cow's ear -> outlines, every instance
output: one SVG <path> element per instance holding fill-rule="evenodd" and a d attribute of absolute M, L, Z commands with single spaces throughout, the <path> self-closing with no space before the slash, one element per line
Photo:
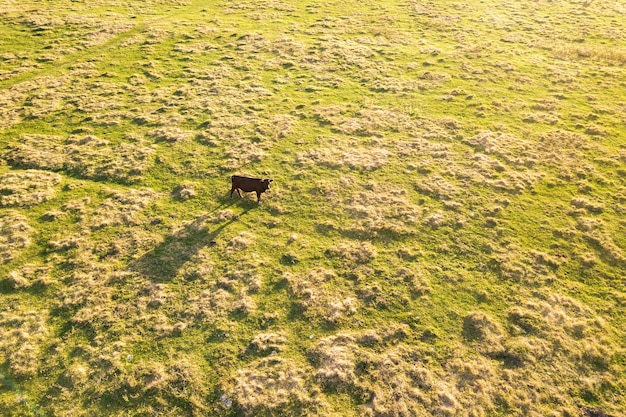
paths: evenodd
<path fill-rule="evenodd" d="M 268 179 L 268 183 L 269 181 L 270 183 L 274 180 L 272 179 Z"/>

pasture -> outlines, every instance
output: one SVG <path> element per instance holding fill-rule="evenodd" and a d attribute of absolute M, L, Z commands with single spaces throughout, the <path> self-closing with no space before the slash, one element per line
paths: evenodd
<path fill-rule="evenodd" d="M 402 0 L 272 0 L 20 1 L 0 0 L 0 411 L 6 416 L 490 416 L 619 417 L 626 407 L 626 3 L 606 0 L 434 1 Z M 232 174 L 274 179 L 258 205 L 254 193 L 229 198 Z"/>

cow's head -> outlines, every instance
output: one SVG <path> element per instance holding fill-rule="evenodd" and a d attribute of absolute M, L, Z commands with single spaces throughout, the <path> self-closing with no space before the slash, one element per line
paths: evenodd
<path fill-rule="evenodd" d="M 262 182 L 264 186 L 264 190 L 270 189 L 270 183 L 274 180 L 270 179 L 263 179 Z"/>

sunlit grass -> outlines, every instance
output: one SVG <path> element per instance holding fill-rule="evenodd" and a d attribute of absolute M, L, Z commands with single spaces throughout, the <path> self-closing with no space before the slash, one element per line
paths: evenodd
<path fill-rule="evenodd" d="M 619 416 L 624 408 L 625 267 L 626 151 L 622 126 L 625 107 L 622 9 L 609 1 L 433 2 L 148 1 L 139 3 L 102 0 L 86 4 L 75 2 L 0 4 L 0 378 L 0 408 L 8 415 L 325 415 L 415 416 L 544 415 Z M 228 199 L 231 174 L 274 178 L 260 205 L 252 194 Z"/>

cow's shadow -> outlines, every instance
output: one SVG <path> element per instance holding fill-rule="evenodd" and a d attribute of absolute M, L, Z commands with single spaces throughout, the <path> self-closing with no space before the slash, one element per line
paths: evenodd
<path fill-rule="evenodd" d="M 244 207 L 244 211 L 219 224 L 213 224 L 207 220 L 213 213 L 231 206 L 237 202 L 229 199 L 223 202 L 215 209 L 200 216 L 180 229 L 166 236 L 162 242 L 130 264 L 130 269 L 140 273 L 154 282 L 167 282 L 175 278 L 181 267 L 198 253 L 202 248 L 215 246 L 219 235 L 231 225 L 258 205 L 255 204 L 237 204 Z"/>

